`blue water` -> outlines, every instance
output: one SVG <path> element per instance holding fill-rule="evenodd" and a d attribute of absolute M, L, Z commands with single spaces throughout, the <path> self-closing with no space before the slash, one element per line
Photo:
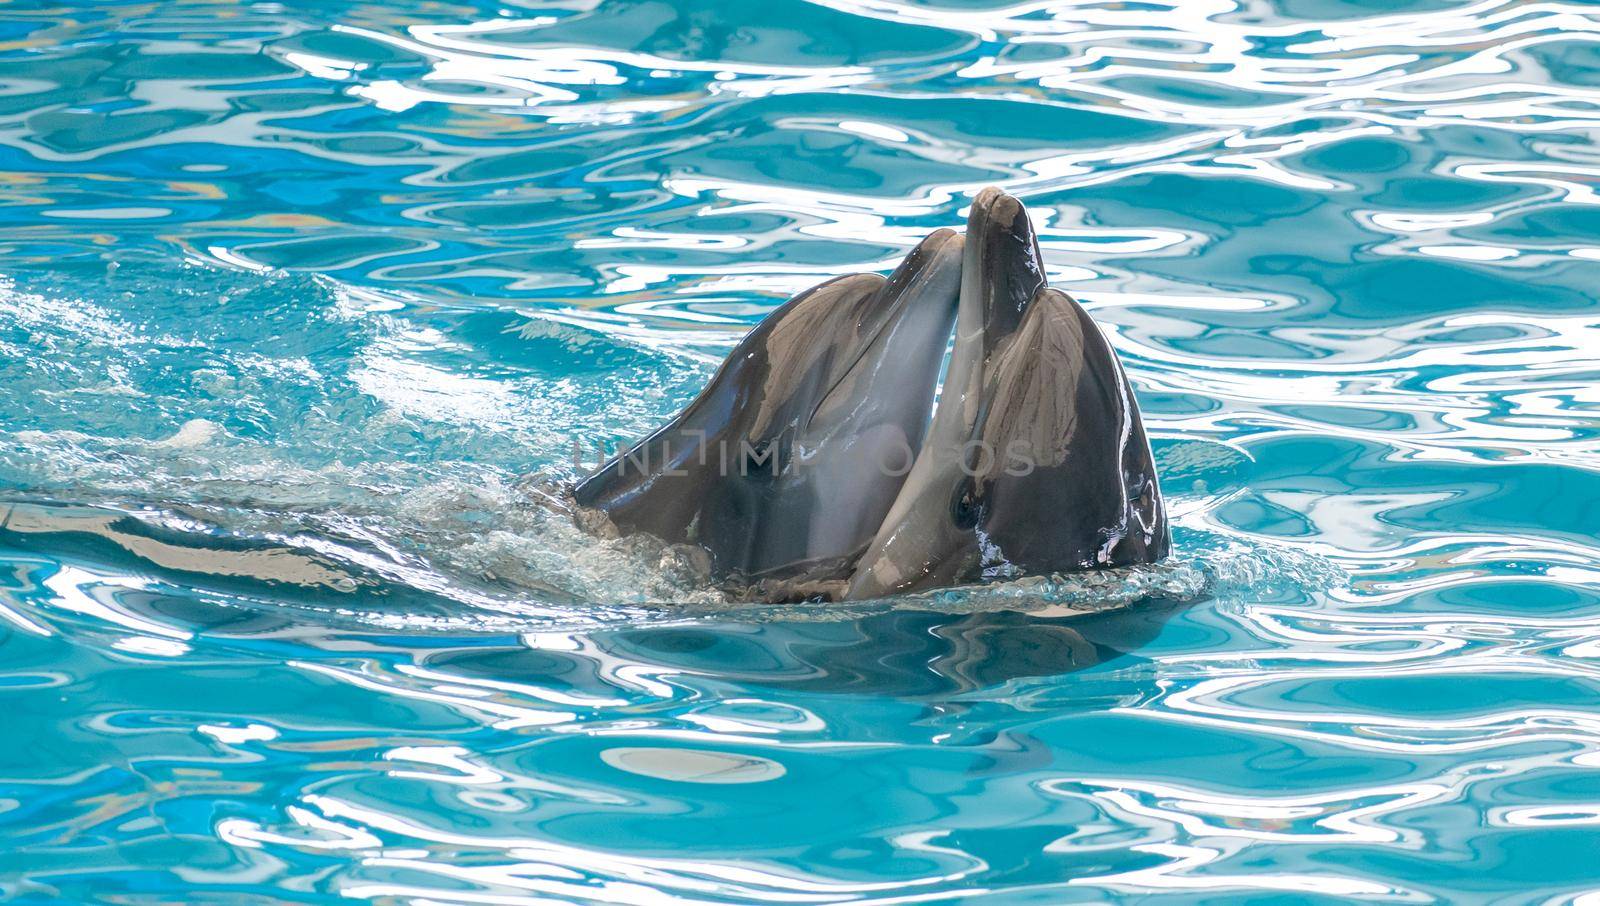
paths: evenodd
<path fill-rule="evenodd" d="M 1562 903 L 1600 895 L 1600 152 L 1600 6 L 1561 2 L 831 0 L 301 3 L 168 1 L 0 5 L 0 898 L 23 903 L 777 903 L 1395 901 Z M 884 269 L 991 183 L 1029 203 L 1055 283 L 1082 298 L 1111 336 L 1138 389 L 1176 524 L 1174 561 L 1146 570 L 842 607 L 755 608 L 719 600 L 646 544 L 589 539 L 540 504 L 593 447 L 636 438 L 689 400 L 742 332 L 791 292 L 842 272 Z"/>

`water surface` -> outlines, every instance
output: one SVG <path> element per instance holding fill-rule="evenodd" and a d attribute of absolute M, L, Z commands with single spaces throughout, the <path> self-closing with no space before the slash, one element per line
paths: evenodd
<path fill-rule="evenodd" d="M 1600 10 L 1587 3 L 1323 0 L 574 2 L 174 2 L 0 6 L 0 863 L 0 897 L 20 902 L 791 903 L 1226 901 L 1572 902 L 1600 891 L 1594 840 L 1600 820 L 1600 207 Z M 845 271 L 885 271 L 930 229 L 959 224 L 972 193 L 990 183 L 1022 196 L 1034 213 L 1052 281 L 1082 299 L 1111 336 L 1137 388 L 1175 519 L 1176 558 L 1153 570 L 840 608 L 750 608 L 721 601 L 647 546 L 589 539 L 540 504 L 595 448 L 637 438 L 688 401 L 741 334 L 791 292 Z"/>

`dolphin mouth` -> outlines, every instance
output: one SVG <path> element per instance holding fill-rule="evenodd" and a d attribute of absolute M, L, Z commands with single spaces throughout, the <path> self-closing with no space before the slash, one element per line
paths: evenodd
<path fill-rule="evenodd" d="M 1016 577 L 1155 562 L 1171 548 L 1164 504 L 1136 401 L 1115 350 L 1073 297 L 1049 286 L 1040 245 L 1022 201 L 992 186 L 974 196 L 964 235 L 944 228 L 925 238 L 887 279 L 860 275 L 830 281 L 782 305 L 745 337 L 700 396 L 673 421 L 576 485 L 575 502 L 604 513 L 619 530 L 701 547 L 709 555 L 711 577 L 737 597 L 771 601 L 861 599 Z M 704 468 L 707 439 L 758 445 L 762 455 L 802 454 L 757 475 Z M 670 461 L 673 468 L 651 468 L 647 454 L 636 475 L 617 465 L 642 452 Z M 667 450 L 699 435 L 700 468 Z M 884 469 L 884 454 L 903 449 L 904 469 Z"/>

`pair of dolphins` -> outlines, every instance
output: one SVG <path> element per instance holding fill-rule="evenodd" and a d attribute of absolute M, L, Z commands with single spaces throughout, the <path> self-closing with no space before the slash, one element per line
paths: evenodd
<path fill-rule="evenodd" d="M 958 585 L 1153 562 L 1167 556 L 1171 539 L 1153 460 L 1131 387 L 1110 344 L 1081 306 L 1064 292 L 1047 286 L 1039 246 L 1022 203 L 992 186 L 975 196 L 964 236 L 944 228 L 926 237 L 887 279 L 874 273 L 842 276 L 800 293 L 770 314 L 739 343 L 701 394 L 670 422 L 575 485 L 573 501 L 607 533 L 643 534 L 702 551 L 708 576 L 739 597 L 764 601 L 860 600 Z M 934 396 L 953 328 L 954 345 L 935 409 Z"/>

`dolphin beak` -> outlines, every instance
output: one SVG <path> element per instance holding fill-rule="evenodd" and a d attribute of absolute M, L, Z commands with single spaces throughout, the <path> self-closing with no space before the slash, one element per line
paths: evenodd
<path fill-rule="evenodd" d="M 987 362 L 1000 342 L 1016 330 L 1033 296 L 1046 282 L 1042 258 L 1036 236 L 1023 204 L 1016 198 L 995 187 L 983 189 L 975 199 L 968 218 L 966 255 L 963 264 L 962 302 L 975 302 L 983 330 L 982 361 Z"/>

